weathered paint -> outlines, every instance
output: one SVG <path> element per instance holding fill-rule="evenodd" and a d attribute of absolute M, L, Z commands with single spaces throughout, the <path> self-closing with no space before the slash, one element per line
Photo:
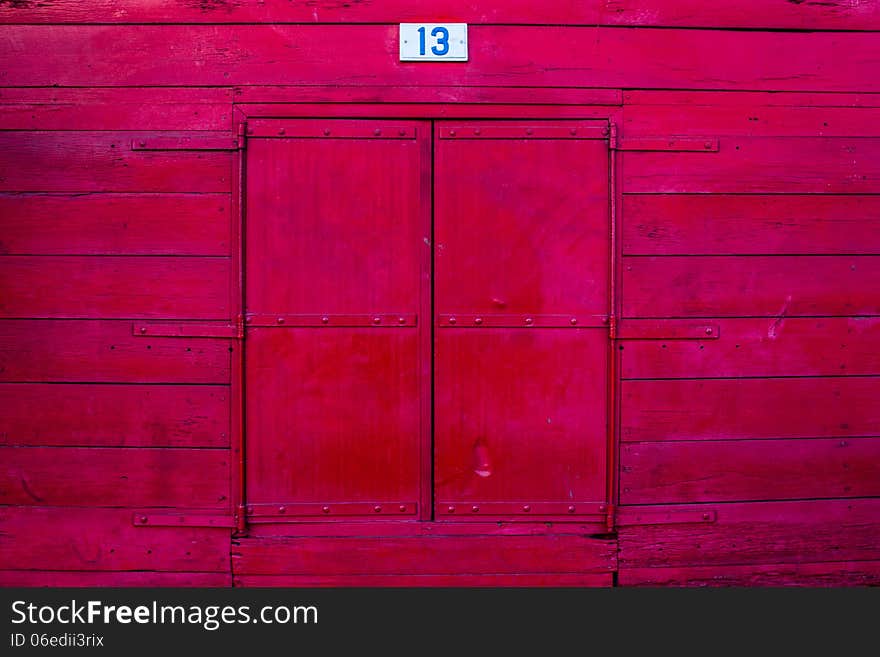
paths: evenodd
<path fill-rule="evenodd" d="M 880 422 L 880 244 L 878 240 L 880 11 L 876 2 L 739 2 L 721 6 L 690 0 L 447 2 L 441 11 L 425 2 L 301 3 L 59 0 L 51 3 L 0 3 L 0 493 L 0 583 L 11 585 L 565 585 L 861 585 L 878 583 Z M 470 62 L 438 65 L 398 62 L 397 22 L 469 22 Z"/>

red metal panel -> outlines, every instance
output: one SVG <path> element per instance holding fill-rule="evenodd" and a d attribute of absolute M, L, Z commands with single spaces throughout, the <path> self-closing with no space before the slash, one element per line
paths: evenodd
<path fill-rule="evenodd" d="M 145 133 L 115 132 L 22 132 L 0 132 L 0 191 L 35 192 L 230 192 L 230 153 L 221 151 L 135 152 L 130 147 L 132 141 Z"/>
<path fill-rule="evenodd" d="M 718 153 L 675 153 L 641 152 L 627 153 L 623 160 L 624 170 L 623 191 L 630 193 L 880 193 L 880 138 L 855 138 L 781 137 L 773 138 L 729 137 L 721 139 Z"/>
<path fill-rule="evenodd" d="M 631 443 L 623 446 L 621 452 L 620 499 L 622 504 L 644 504 L 820 498 L 867 497 L 880 495 L 880 438 L 812 439 L 774 440 L 716 440 L 685 442 Z"/>
<path fill-rule="evenodd" d="M 880 435 L 880 407 L 875 402 L 880 396 L 880 377 L 789 378 L 763 378 L 630 381 L 622 384 L 622 441 L 689 441 L 693 440 L 865 436 Z"/>
<path fill-rule="evenodd" d="M 697 0 L 605 0 L 594 2 L 511 0 L 494 3 L 476 3 L 471 0 L 446 0 L 441 15 L 445 20 L 482 24 L 538 24 L 719 27 L 858 30 L 876 30 L 880 25 L 880 11 L 873 3 L 848 0 L 841 2 L 811 3 L 791 2 L 767 3 L 760 0 L 740 0 L 735 3 L 708 5 Z M 407 0 L 386 0 L 381 3 L 344 3 L 328 0 L 305 3 L 269 3 L 258 0 L 238 0 L 234 3 L 181 5 L 174 0 L 128 0 L 123 6 L 113 0 L 91 0 L 86 6 L 79 0 L 55 0 L 45 4 L 13 4 L 0 8 L 0 23 L 331 23 L 390 23 L 424 20 L 426 12 L 424 4 Z"/>
<path fill-rule="evenodd" d="M 0 453 L 0 503 L 26 505 L 113 506 L 188 506 L 219 509 L 228 508 L 228 450 L 204 449 L 152 448 L 2 447 Z"/>
<path fill-rule="evenodd" d="M 5 411 L 0 417 L 0 445 L 155 447 L 229 447 L 229 396 L 226 387 L 181 385 L 131 385 L 8 383 L 0 385 L 0 405 Z"/>
<path fill-rule="evenodd" d="M 625 317 L 684 317 L 759 316 L 768 317 L 842 315 L 880 315 L 880 258 L 876 256 L 733 256 L 692 257 L 653 256 L 624 258 L 623 310 Z"/>
<path fill-rule="evenodd" d="M 721 338 L 716 340 L 631 340 L 622 345 L 622 376 L 629 379 L 650 378 L 709 378 L 726 377 L 880 375 L 880 352 L 876 347 L 880 338 L 880 317 L 821 318 L 791 318 L 782 313 L 775 317 L 744 319 L 719 319 L 711 322 L 720 326 Z M 655 324 L 653 320 L 626 319 L 624 324 L 631 327 L 644 323 Z"/>
<path fill-rule="evenodd" d="M 202 338 L 165 338 L 147 339 L 132 335 L 131 321 L 79 320 L 2 320 L 0 324 L 0 381 L 23 382 L 188 383 L 229 384 L 229 340 Z"/>
<path fill-rule="evenodd" d="M 677 195 L 625 195 L 624 200 L 624 251 L 626 255 L 851 254 L 880 254 L 880 196 L 807 195 Z"/>
<path fill-rule="evenodd" d="M 269 124 L 274 135 L 283 130 L 284 138 L 248 139 L 247 248 L 247 348 L 247 502 L 285 506 L 285 517 L 360 502 L 363 515 L 379 518 L 373 507 L 396 509 L 403 504 L 409 515 L 422 504 L 427 485 L 422 474 L 429 420 L 429 328 L 417 318 L 430 312 L 429 271 L 426 258 L 429 242 L 430 192 L 429 129 L 419 122 L 275 120 Z M 264 123 L 254 123 L 254 134 L 262 134 Z"/>
<path fill-rule="evenodd" d="M 563 516 L 604 513 L 606 465 L 607 332 L 583 327 L 602 326 L 610 307 L 608 297 L 609 249 L 608 152 L 606 144 L 597 123 L 539 122 L 509 124 L 483 122 L 437 123 L 435 147 L 435 299 L 438 331 L 435 336 L 435 449 L 434 477 L 437 513 L 443 519 L 535 515 Z"/>
<path fill-rule="evenodd" d="M 629 29 L 558 26 L 473 26 L 469 32 L 470 60 L 466 66 L 418 67 L 398 60 L 398 25 L 232 25 L 105 26 L 6 26 L 0 41 L 0 60 L 7 63 L 0 75 L 0 84 L 11 86 L 144 86 L 210 86 L 291 84 L 336 84 L 437 85 L 572 86 L 678 89 L 725 89 L 865 92 L 880 89 L 875 71 L 877 51 L 876 36 L 871 33 L 774 32 L 677 29 Z M 40 57 L 21 57 L 21 52 L 40 53 Z"/>
<path fill-rule="evenodd" d="M 184 258 L 160 257 L 141 258 L 108 256 L 99 258 L 88 256 L 4 256 L 0 262 L 0 317 L 15 318 L 140 318 L 222 319 L 229 317 L 228 294 L 230 267 L 228 259 L 193 257 Z"/>
<path fill-rule="evenodd" d="M 1 194 L 0 199 L 0 214 L 3 218 L 3 230 L 0 234 L 0 252 L 5 254 L 78 255 L 187 255 L 222 256 L 229 255 L 230 199 L 228 194 Z"/>

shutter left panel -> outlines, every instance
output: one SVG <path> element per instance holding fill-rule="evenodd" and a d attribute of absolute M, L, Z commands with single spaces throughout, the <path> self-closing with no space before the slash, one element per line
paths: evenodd
<path fill-rule="evenodd" d="M 425 507 L 419 497 L 430 492 L 425 479 L 430 410 L 430 344 L 423 326 L 430 307 L 430 134 L 427 124 L 413 121 L 341 120 L 266 120 L 249 123 L 247 184 L 246 277 L 246 325 L 247 499 L 250 523 L 316 519 L 395 518 L 414 520 Z"/>

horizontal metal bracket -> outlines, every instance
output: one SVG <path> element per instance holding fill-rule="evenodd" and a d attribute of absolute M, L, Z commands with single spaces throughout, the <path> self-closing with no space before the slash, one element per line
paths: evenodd
<path fill-rule="evenodd" d="M 224 515 L 192 513 L 177 513 L 155 512 L 151 510 L 135 511 L 132 516 L 132 524 L 139 527 L 189 527 L 234 528 L 234 517 L 230 514 Z"/>
<path fill-rule="evenodd" d="M 131 150 L 137 151 L 214 150 L 212 151 L 238 150 L 240 142 L 236 138 L 219 136 L 217 137 L 149 137 L 132 140 Z"/>
<path fill-rule="evenodd" d="M 690 137 L 686 138 L 671 137 L 667 138 L 661 137 L 621 137 L 614 148 L 621 151 L 661 151 L 684 152 L 717 152 L 719 148 L 719 140 L 715 138 Z"/>
<path fill-rule="evenodd" d="M 520 123 L 479 125 L 446 126 L 439 128 L 438 135 L 441 140 L 503 139 L 607 139 L 609 135 L 609 128 L 606 121 L 593 121 L 592 122 L 568 123 L 561 125 L 524 124 Z"/>
<path fill-rule="evenodd" d="M 713 510 L 686 509 L 682 510 L 656 509 L 634 509 L 623 507 L 618 507 L 618 514 L 616 520 L 616 526 L 662 525 L 677 524 L 705 524 L 717 522 L 717 512 Z"/>
<path fill-rule="evenodd" d="M 605 328 L 608 324 L 608 315 L 583 315 L 515 314 L 457 314 L 440 314 L 437 318 L 438 328 L 482 328 L 489 327 L 518 328 L 522 327 L 545 328 Z"/>
<path fill-rule="evenodd" d="M 249 327 L 369 327 L 402 328 L 413 327 L 417 325 L 417 315 L 402 313 L 379 313 L 375 314 L 246 314 L 245 324 Z"/>
<path fill-rule="evenodd" d="M 240 339 L 244 336 L 240 325 L 220 322 L 184 322 L 163 321 L 159 322 L 141 322 L 132 324 L 132 332 L 133 336 L 152 337 L 217 338 Z"/>
<path fill-rule="evenodd" d="M 436 508 L 438 515 L 446 517 L 491 516 L 600 516 L 604 517 L 607 512 L 607 504 L 598 502 L 487 502 L 447 501 L 437 503 Z"/>
<path fill-rule="evenodd" d="M 710 340 L 720 338 L 720 325 L 694 320 L 623 320 L 618 323 L 616 339 L 628 340 Z"/>
<path fill-rule="evenodd" d="M 419 506 L 414 502 L 365 502 L 363 503 L 289 503 L 267 504 L 247 504 L 247 516 L 249 522 L 289 522 L 306 517 L 331 517 L 370 516 L 416 516 Z"/>
<path fill-rule="evenodd" d="M 402 139 L 411 140 L 417 138 L 417 130 L 415 126 L 389 121 L 373 121 L 330 119 L 255 119 L 248 121 L 246 133 L 248 137 L 267 138 L 318 138 L 341 139 Z"/>

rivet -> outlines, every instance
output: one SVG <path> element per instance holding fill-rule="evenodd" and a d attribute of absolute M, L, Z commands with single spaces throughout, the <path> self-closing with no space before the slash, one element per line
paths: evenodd
<path fill-rule="evenodd" d="M 402 513 L 406 512 L 407 508 L 406 505 L 400 505 L 399 507 L 399 511 Z"/>
<path fill-rule="evenodd" d="M 330 507 L 325 505 L 325 506 L 322 507 L 322 512 L 326 514 L 330 512 Z"/>
<path fill-rule="evenodd" d="M 607 317 L 603 317 L 602 319 L 602 323 L 604 324 L 608 324 L 609 322 L 609 318 Z"/>
<path fill-rule="evenodd" d="M 570 129 L 570 134 L 574 136 L 575 135 L 577 134 L 577 130 L 575 128 L 571 128 L 573 129 Z"/>
<path fill-rule="evenodd" d="M 455 137 L 456 135 L 456 131 L 454 130 L 450 130 L 448 134 L 449 134 L 450 137 Z"/>
<path fill-rule="evenodd" d="M 140 147 L 145 147 L 146 145 L 145 141 L 140 141 L 139 144 Z"/>
<path fill-rule="evenodd" d="M 381 130 L 379 129 L 375 129 L 374 131 L 374 135 L 376 136 L 380 136 L 381 134 Z"/>
<path fill-rule="evenodd" d="M 145 334 L 147 332 L 147 328 L 145 327 L 141 327 L 140 329 L 140 333 L 143 334 Z"/>
<path fill-rule="evenodd" d="M 251 323 L 253 322 L 253 318 L 251 317 L 246 317 L 245 322 L 247 323 Z"/>
<path fill-rule="evenodd" d="M 404 317 L 399 317 L 398 320 L 399 324 L 403 325 L 404 324 L 406 323 L 406 318 Z"/>
<path fill-rule="evenodd" d="M 840 441 L 840 445 L 841 447 L 845 447 L 847 446 L 847 442 L 845 441 Z"/>
<path fill-rule="evenodd" d="M 254 508 L 253 506 L 249 506 L 248 508 L 247 506 L 247 513 L 249 514 L 253 514 L 255 509 Z"/>
<path fill-rule="evenodd" d="M 142 524 L 146 524 L 148 520 L 147 516 L 141 515 L 140 517 L 139 515 L 138 521 Z"/>
<path fill-rule="evenodd" d="M 608 127 L 604 127 L 602 130 L 602 135 L 604 136 L 608 136 L 610 132 Z"/>
<path fill-rule="evenodd" d="M 531 508 L 530 505 L 525 505 L 521 508 L 525 512 L 530 512 Z"/>
<path fill-rule="evenodd" d="M 478 128 L 474 130 L 474 135 L 480 136 L 479 135 L 481 134 L 481 130 Z"/>
<path fill-rule="evenodd" d="M 322 316 L 321 318 L 321 322 L 324 324 L 328 324 L 329 322 L 329 317 L 327 316 Z"/>
<path fill-rule="evenodd" d="M 381 317 L 377 316 L 372 319 L 374 324 L 380 324 L 381 322 Z"/>
<path fill-rule="evenodd" d="M 606 506 L 603 504 L 598 507 L 599 512 L 605 512 L 606 510 Z"/>
<path fill-rule="evenodd" d="M 472 505 L 471 511 L 475 513 L 479 512 L 479 507 L 475 505 L 473 507 Z"/>
<path fill-rule="evenodd" d="M 570 324 L 572 325 L 576 325 L 578 320 L 576 319 L 578 318 L 571 318 L 570 320 Z"/>
<path fill-rule="evenodd" d="M 283 324 L 285 321 L 286 320 L 282 317 L 278 317 L 277 319 L 277 323 L 279 324 Z"/>
<path fill-rule="evenodd" d="M 526 134 L 528 135 L 532 135 L 533 133 L 532 129 L 531 128 L 527 128 L 526 130 Z"/>
<path fill-rule="evenodd" d="M 453 506 L 448 506 L 447 510 L 449 514 L 450 513 L 454 513 L 455 509 L 455 507 Z"/>
<path fill-rule="evenodd" d="M 247 129 L 247 134 L 252 135 L 254 134 L 254 129 L 250 127 L 248 128 Z"/>
<path fill-rule="evenodd" d="M 477 317 L 474 319 L 474 323 L 478 325 L 481 324 L 482 324 L 483 321 L 481 317 Z"/>
<path fill-rule="evenodd" d="M 707 149 L 711 149 L 713 145 L 712 142 L 707 141 L 706 143 L 705 141 L 704 147 Z"/>
<path fill-rule="evenodd" d="M 381 506 L 377 505 L 375 507 L 374 505 L 373 511 L 377 513 L 381 512 L 382 508 Z"/>
<path fill-rule="evenodd" d="M 280 514 L 284 514 L 286 512 L 286 508 L 285 506 L 281 506 L 277 509 Z"/>
<path fill-rule="evenodd" d="M 577 508 L 573 505 L 570 505 L 568 508 L 568 512 L 570 513 L 574 513 L 576 509 Z"/>
<path fill-rule="evenodd" d="M 280 128 L 278 131 L 279 136 L 280 135 L 284 135 L 285 134 L 285 130 L 284 128 Z"/>
<path fill-rule="evenodd" d="M 406 135 L 406 131 L 404 129 L 400 129 L 398 132 L 399 136 L 403 137 L 404 136 Z"/>
<path fill-rule="evenodd" d="M 705 333 L 708 335 L 710 335 L 713 333 L 713 329 L 710 327 L 709 327 L 705 329 Z"/>
<path fill-rule="evenodd" d="M 451 324 L 455 324 L 457 320 L 456 319 L 455 317 L 450 317 L 448 320 L 449 323 Z"/>
<path fill-rule="evenodd" d="M 326 128 L 323 131 L 324 136 L 329 136 L 330 134 L 330 130 Z"/>
<path fill-rule="evenodd" d="M 705 520 L 709 520 L 711 517 L 709 513 L 703 513 L 702 515 L 702 519 Z"/>
<path fill-rule="evenodd" d="M 528 317 L 524 319 L 525 323 L 525 324 L 529 325 L 533 324 L 533 320 L 534 321 L 531 317 Z"/>

